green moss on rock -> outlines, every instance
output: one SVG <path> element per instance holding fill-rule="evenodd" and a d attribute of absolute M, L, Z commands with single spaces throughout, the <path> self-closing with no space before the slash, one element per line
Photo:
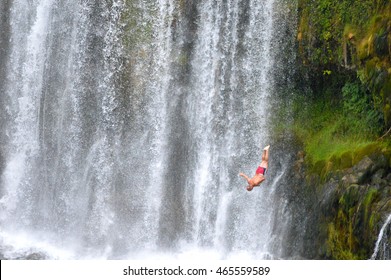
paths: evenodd
<path fill-rule="evenodd" d="M 353 155 L 352 151 L 347 151 L 343 153 L 342 153 L 341 157 L 340 155 L 341 161 L 340 168 L 343 169 L 345 169 L 351 167 L 353 164 Z"/>

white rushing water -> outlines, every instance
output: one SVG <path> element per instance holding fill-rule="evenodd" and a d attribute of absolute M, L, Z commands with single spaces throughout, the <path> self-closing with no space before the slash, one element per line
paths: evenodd
<path fill-rule="evenodd" d="M 371 257 L 371 259 L 390 259 L 390 243 L 389 238 L 390 240 L 391 224 L 391 213 L 387 218 L 382 227 L 379 233 L 378 238 L 376 242 L 374 251 Z"/>
<path fill-rule="evenodd" d="M 284 201 L 276 201 L 275 192 L 285 168 L 273 169 L 273 146 L 271 150 L 271 164 L 267 181 L 252 192 L 245 191 L 245 181 L 237 175 L 241 172 L 252 175 L 260 161 L 263 147 L 269 144 L 268 119 L 271 110 L 268 101 L 273 90 L 272 62 L 280 50 L 273 48 L 273 34 L 282 23 L 273 22 L 277 0 L 255 1 L 182 1 L 168 0 L 144 1 L 77 1 L 36 0 L 32 1 L 12 1 L 3 7 L 4 27 L 8 39 L 2 38 L 0 43 L 5 50 L 5 69 L 1 84 L 1 132 L 0 161 L 1 181 L 0 251 L 5 258 L 25 258 L 35 253 L 47 258 L 74 259 L 105 259 L 178 257 L 239 258 L 279 258 L 281 238 L 274 234 L 274 215 Z"/>

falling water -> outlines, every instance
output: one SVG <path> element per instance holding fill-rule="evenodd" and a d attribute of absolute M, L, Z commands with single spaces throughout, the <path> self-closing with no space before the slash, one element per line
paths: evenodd
<path fill-rule="evenodd" d="M 390 228 L 391 220 L 391 214 L 390 214 L 383 225 L 379 233 L 378 239 L 377 239 L 374 251 L 371 257 L 371 259 L 390 259 L 391 255 L 390 254 L 390 236 L 391 226 Z"/>
<path fill-rule="evenodd" d="M 244 190 L 245 183 L 238 173 L 252 174 L 260 160 L 263 146 L 269 144 L 268 119 L 270 112 L 269 102 L 274 84 L 272 66 L 279 49 L 273 47 L 274 34 L 286 23 L 275 20 L 277 13 L 283 13 L 276 0 L 183 1 L 167 0 L 145 1 L 76 1 L 35 0 L 31 1 L 6 1 L 1 4 L 1 62 L 5 69 L 0 72 L 1 145 L 0 150 L 1 191 L 0 250 L 5 258 L 20 258 L 36 252 L 47 258 L 148 258 L 162 254 L 174 256 L 198 253 L 217 258 L 253 257 L 260 258 L 279 258 L 278 239 L 273 233 L 273 219 L 277 207 L 285 203 L 274 200 L 275 190 L 286 167 L 273 168 L 273 145 L 271 149 L 271 165 L 267 182 L 250 193 Z"/>

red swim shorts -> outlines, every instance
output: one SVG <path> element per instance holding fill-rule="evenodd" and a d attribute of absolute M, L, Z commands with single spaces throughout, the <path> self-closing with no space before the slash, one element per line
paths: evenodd
<path fill-rule="evenodd" d="M 259 166 L 256 171 L 256 172 L 254 173 L 259 174 L 265 175 L 266 171 L 266 168 Z"/>

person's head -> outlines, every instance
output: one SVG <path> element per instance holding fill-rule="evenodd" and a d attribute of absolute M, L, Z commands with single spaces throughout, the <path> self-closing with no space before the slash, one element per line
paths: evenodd
<path fill-rule="evenodd" d="M 252 185 L 248 185 L 246 189 L 248 190 L 246 191 L 252 191 L 253 187 Z"/>

